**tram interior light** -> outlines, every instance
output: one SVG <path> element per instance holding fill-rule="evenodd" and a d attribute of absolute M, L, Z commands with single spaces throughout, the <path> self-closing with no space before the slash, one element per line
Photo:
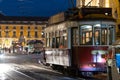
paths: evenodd
<path fill-rule="evenodd" d="M 88 28 L 92 28 L 92 26 L 90 25 L 83 25 L 82 28 L 84 29 Z"/>
<path fill-rule="evenodd" d="M 99 27 L 102 25 L 98 24 L 93 25 Z"/>
<path fill-rule="evenodd" d="M 92 28 L 92 26 L 86 26 L 86 28 Z"/>
<path fill-rule="evenodd" d="M 103 50 L 94 50 L 90 53 L 93 54 L 97 54 L 95 53 L 104 54 L 109 53 L 107 51 Z"/>
<path fill-rule="evenodd" d="M 64 33 L 63 36 L 66 36 L 68 34 Z"/>
<path fill-rule="evenodd" d="M 105 60 L 106 59 L 102 58 L 102 55 L 107 53 L 107 51 L 101 50 L 93 50 L 91 54 L 93 54 L 93 62 L 105 62 Z"/>

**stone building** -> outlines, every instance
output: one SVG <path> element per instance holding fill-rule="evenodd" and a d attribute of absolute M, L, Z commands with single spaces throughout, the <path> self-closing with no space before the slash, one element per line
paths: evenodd
<path fill-rule="evenodd" d="M 0 49 L 7 48 L 7 49 L 12 47 L 15 43 L 17 43 L 22 44 L 19 46 L 25 46 L 27 42 L 27 41 L 32 40 L 40 40 L 44 39 L 44 31 L 43 33 L 44 26 L 45 28 L 48 21 L 48 18 L 44 17 L 26 17 L 10 16 L 5 16 L 1 14 L 0 15 Z"/>

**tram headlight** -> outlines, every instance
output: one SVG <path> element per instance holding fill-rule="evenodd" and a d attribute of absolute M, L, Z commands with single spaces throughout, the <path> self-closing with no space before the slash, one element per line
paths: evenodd
<path fill-rule="evenodd" d="M 87 66 L 92 67 L 96 67 L 96 64 L 90 64 Z"/>
<path fill-rule="evenodd" d="M 94 64 L 91 65 L 94 67 L 96 67 L 96 65 Z"/>

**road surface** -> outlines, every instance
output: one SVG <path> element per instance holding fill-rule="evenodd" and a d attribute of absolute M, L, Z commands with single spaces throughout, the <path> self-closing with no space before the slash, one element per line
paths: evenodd
<path fill-rule="evenodd" d="M 75 78 L 68 76 L 66 76 L 56 71 L 54 71 L 51 69 L 43 66 L 39 64 L 38 64 L 39 54 L 33 54 L 29 55 L 23 54 L 3 54 L 5 55 L 0 55 L 0 80 L 85 80 L 80 78 Z"/>

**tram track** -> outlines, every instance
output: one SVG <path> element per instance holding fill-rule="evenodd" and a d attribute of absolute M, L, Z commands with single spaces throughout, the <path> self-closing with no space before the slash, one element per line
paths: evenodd
<path fill-rule="evenodd" d="M 7 80 L 36 80 L 36 79 L 21 72 L 16 70 L 12 70 L 12 71 L 4 73 L 8 78 Z"/>
<path fill-rule="evenodd" d="M 33 68 L 33 67 L 39 69 L 37 68 L 44 70 L 49 71 L 56 74 L 62 75 L 67 76 L 66 78 L 68 78 L 68 77 L 72 79 L 77 80 L 102 80 L 104 79 L 100 79 L 93 77 L 81 77 L 77 76 L 79 77 L 69 75 L 65 75 L 61 72 L 56 70 L 54 70 L 50 67 L 49 67 L 42 65 L 41 65 L 36 64 L 30 67 Z M 46 75 L 44 75 L 40 72 L 34 72 L 30 71 L 30 73 L 40 75 L 38 74 L 45 76 L 46 78 Z M 51 80 L 55 79 L 55 77 L 50 79 L 51 76 L 46 79 L 47 80 Z M 59 80 L 70 80 L 68 79 L 60 79 Z M 52 73 L 51 75 L 53 75 Z M 57 78 L 57 80 L 59 79 Z M 40 67 L 39 68 L 39 66 L 40 66 Z M 47 74 L 47 76 L 48 76 L 48 75 Z M 64 76 L 62 76 L 62 77 L 63 77 Z"/>
<path fill-rule="evenodd" d="M 36 80 L 85 80 L 81 78 L 77 78 L 63 75 L 62 73 L 51 69 L 50 67 L 42 66 L 38 65 L 40 66 L 36 65 L 27 65 L 29 66 L 25 65 L 26 66 L 25 68 L 23 64 L 23 67 L 22 65 L 17 67 L 19 67 L 19 68 L 15 68 L 18 69 L 16 70 L 22 73 L 35 79 Z M 21 67 L 22 68 L 21 70 Z"/>
<path fill-rule="evenodd" d="M 98 79 L 91 77 L 76 77 L 67 75 L 67 76 L 58 71 L 52 69 L 52 68 L 37 64 L 31 64 L 33 65 L 29 64 L 25 64 L 21 65 L 14 65 L 15 70 L 14 68 L 13 72 L 19 74 L 18 78 L 22 78 L 20 77 L 25 76 L 27 78 L 29 78 L 29 80 L 101 80 L 103 79 Z M 7 73 L 10 78 L 12 79 L 10 80 L 20 80 L 12 77 L 9 76 L 13 76 L 8 74 L 12 74 L 11 73 Z M 24 80 L 28 80 L 26 79 L 21 79 Z"/>

